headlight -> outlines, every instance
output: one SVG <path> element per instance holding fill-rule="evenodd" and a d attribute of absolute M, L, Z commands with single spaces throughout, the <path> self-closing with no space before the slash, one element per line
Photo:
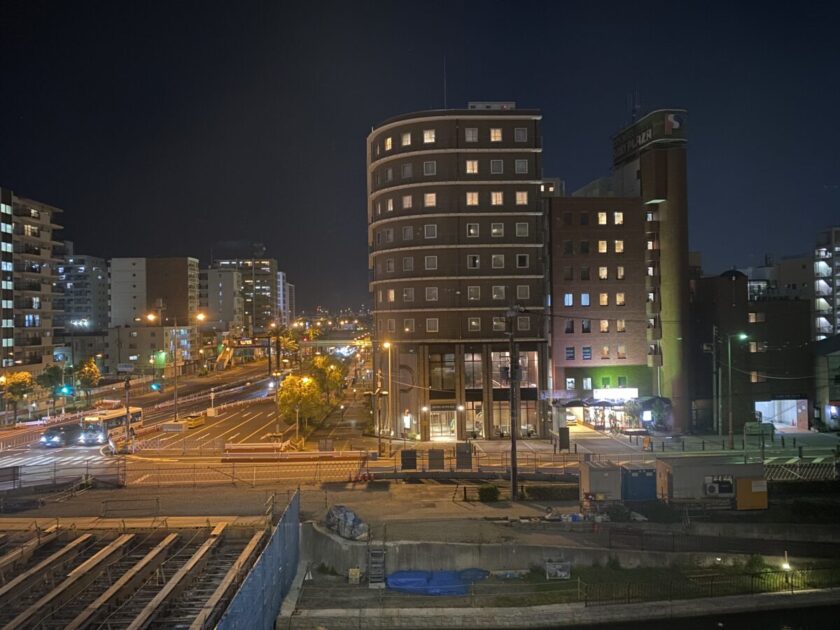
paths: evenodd
<path fill-rule="evenodd" d="M 83 444 L 84 443 L 86 442 L 86 438 L 85 435 L 80 435 L 78 439 L 78 442 Z"/>
<path fill-rule="evenodd" d="M 46 436 L 42 436 L 41 435 L 40 442 L 47 442 L 47 438 Z"/>
<path fill-rule="evenodd" d="M 51 438 L 52 443 L 53 442 L 58 442 L 61 440 L 60 436 L 55 436 Z"/>

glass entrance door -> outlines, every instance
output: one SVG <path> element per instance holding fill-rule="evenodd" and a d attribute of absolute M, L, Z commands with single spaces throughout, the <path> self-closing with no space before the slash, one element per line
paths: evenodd
<path fill-rule="evenodd" d="M 430 415 L 430 438 L 433 440 L 456 440 L 456 411 L 435 411 L 433 410 Z"/>

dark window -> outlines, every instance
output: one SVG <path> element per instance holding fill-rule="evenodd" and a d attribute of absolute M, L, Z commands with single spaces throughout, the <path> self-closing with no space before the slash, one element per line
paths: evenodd
<path fill-rule="evenodd" d="M 589 242 L 588 240 L 584 240 L 579 243 L 579 253 L 582 254 L 589 254 L 590 249 L 589 248 Z"/>
<path fill-rule="evenodd" d="M 451 353 L 442 354 L 434 353 L 429 355 L 430 386 L 433 390 L 444 391 L 453 391 L 455 386 L 454 382 L 455 378 L 455 355 Z"/>
<path fill-rule="evenodd" d="M 573 255 L 574 251 L 573 245 L 573 241 L 569 240 L 565 240 L 563 243 L 563 255 Z"/>
<path fill-rule="evenodd" d="M 574 320 L 572 319 L 567 319 L 565 322 L 565 332 L 566 334 L 570 334 L 574 333 Z"/>
<path fill-rule="evenodd" d="M 589 213 L 587 212 L 582 212 L 580 215 L 580 225 L 585 226 L 585 225 L 589 225 Z"/>
<path fill-rule="evenodd" d="M 565 348 L 565 359 L 568 360 L 574 360 L 575 358 L 575 347 L 571 346 Z"/>
<path fill-rule="evenodd" d="M 590 280 L 590 270 L 588 266 L 581 266 L 580 271 L 580 278 L 582 281 L 586 281 Z"/>
<path fill-rule="evenodd" d="M 581 322 L 581 332 L 584 333 L 591 333 L 591 320 L 589 319 L 582 319 Z"/>
<path fill-rule="evenodd" d="M 562 216 L 562 224 L 565 226 L 571 226 L 573 221 L 572 214 L 571 212 L 564 212 Z"/>

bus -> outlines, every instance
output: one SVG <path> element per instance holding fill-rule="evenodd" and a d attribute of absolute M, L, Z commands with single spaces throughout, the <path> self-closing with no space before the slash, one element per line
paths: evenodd
<path fill-rule="evenodd" d="M 92 415 L 85 416 L 82 421 L 82 432 L 78 439 L 79 444 L 89 445 L 106 444 L 110 438 L 123 436 L 125 432 L 126 412 L 125 408 L 120 409 L 102 410 L 97 411 Z M 132 432 L 143 426 L 143 418 L 142 407 L 129 407 L 129 427 Z"/>

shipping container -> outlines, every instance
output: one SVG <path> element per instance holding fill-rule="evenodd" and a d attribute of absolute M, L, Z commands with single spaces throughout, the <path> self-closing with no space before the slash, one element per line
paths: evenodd
<path fill-rule="evenodd" d="M 659 458 L 656 463 L 656 490 L 657 498 L 668 501 L 675 500 L 736 499 L 736 480 L 745 478 L 760 479 L 764 477 L 764 468 L 762 463 L 745 463 L 736 457 L 718 456 Z"/>
<path fill-rule="evenodd" d="M 767 481 L 762 478 L 739 478 L 736 482 L 736 510 L 752 510 L 767 509 L 768 503 Z"/>
<path fill-rule="evenodd" d="M 621 470 L 619 466 L 610 462 L 582 462 L 580 468 L 580 499 L 591 498 L 598 501 L 617 501 L 621 499 Z"/>
<path fill-rule="evenodd" d="M 621 466 L 622 484 L 622 499 L 625 501 L 649 501 L 656 500 L 657 496 L 656 483 L 656 472 L 655 463 L 626 463 Z"/>

